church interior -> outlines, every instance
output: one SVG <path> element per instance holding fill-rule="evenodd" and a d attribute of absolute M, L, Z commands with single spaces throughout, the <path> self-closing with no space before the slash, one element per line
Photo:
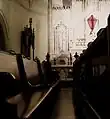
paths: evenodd
<path fill-rule="evenodd" d="M 1 109 L 0 114 L 1 118 L 6 119 L 8 118 L 13 119 L 109 119 L 110 117 L 109 113 L 110 109 L 110 82 L 109 78 L 110 74 L 110 31 L 110 0 L 0 0 L 0 96 L 0 107 Z"/>

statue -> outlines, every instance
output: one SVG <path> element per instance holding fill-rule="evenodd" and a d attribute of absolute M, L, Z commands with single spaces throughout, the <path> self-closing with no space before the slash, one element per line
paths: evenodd
<path fill-rule="evenodd" d="M 69 64 L 69 56 L 68 58 L 68 66 Z"/>
<path fill-rule="evenodd" d="M 72 65 L 72 54 L 70 52 L 70 65 Z"/>
<path fill-rule="evenodd" d="M 54 57 L 54 65 L 56 65 L 56 59 Z"/>
<path fill-rule="evenodd" d="M 51 54 L 47 53 L 46 58 L 47 62 L 51 61 L 50 60 L 50 55 Z"/>
<path fill-rule="evenodd" d="M 77 53 L 77 51 L 74 56 L 76 60 L 78 58 L 79 56 Z"/>

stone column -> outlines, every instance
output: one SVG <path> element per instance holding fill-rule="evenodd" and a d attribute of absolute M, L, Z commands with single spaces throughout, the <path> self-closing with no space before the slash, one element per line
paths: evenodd
<path fill-rule="evenodd" d="M 50 41 L 52 37 L 51 34 L 52 36 L 52 0 L 48 0 L 48 21 L 47 19 L 48 25 L 48 51 L 50 54 Z"/>

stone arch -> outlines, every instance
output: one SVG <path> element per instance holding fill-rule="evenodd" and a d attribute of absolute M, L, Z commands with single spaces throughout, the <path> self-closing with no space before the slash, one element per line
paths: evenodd
<path fill-rule="evenodd" d="M 9 41 L 7 40 L 9 40 L 8 33 L 9 29 L 8 31 L 8 24 L 4 14 L 2 10 L 0 10 L 0 50 L 4 50 L 3 51 L 7 49 L 7 46 Z"/>

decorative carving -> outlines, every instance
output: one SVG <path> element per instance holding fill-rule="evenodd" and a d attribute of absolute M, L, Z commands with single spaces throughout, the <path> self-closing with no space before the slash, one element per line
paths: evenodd
<path fill-rule="evenodd" d="M 60 79 L 62 80 L 71 80 L 72 78 L 72 74 L 71 76 L 73 67 L 74 66 L 70 65 L 72 66 L 68 65 L 63 66 L 59 65 L 55 65 L 57 66 L 52 66 L 52 70 L 54 70 L 58 72 L 59 72 Z M 69 78 L 70 78 L 71 79 L 69 79 Z"/>
<path fill-rule="evenodd" d="M 61 20 L 65 26 L 67 26 L 68 31 L 67 31 L 69 35 L 67 36 L 70 37 L 65 40 L 69 43 L 69 51 L 73 54 L 76 52 L 78 52 L 79 55 L 82 51 L 82 50 L 87 48 L 87 46 L 88 42 L 92 41 L 97 37 L 96 34 L 98 30 L 101 26 L 99 25 L 103 24 L 104 25 L 101 21 L 105 20 L 104 19 L 103 15 L 100 16 L 100 14 L 105 14 L 104 15 L 106 19 L 107 14 L 108 13 L 103 11 L 106 6 L 108 8 L 105 10 L 109 11 L 109 7 L 106 5 L 110 3 L 110 1 L 109 0 L 105 0 L 99 1 L 101 0 L 95 0 L 93 3 L 92 0 L 72 0 L 72 10 L 64 10 L 62 2 L 64 0 L 52 0 L 52 2 L 51 7 L 52 5 L 51 13 L 49 14 L 50 20 L 49 24 L 51 24 L 50 27 L 51 30 L 50 31 L 49 37 L 50 45 L 49 43 L 50 48 L 49 52 L 52 54 L 52 58 L 54 54 L 59 54 L 60 50 L 59 52 L 60 47 L 57 41 L 58 37 L 56 36 L 59 36 L 58 32 L 55 32 L 59 29 L 56 29 L 56 25 L 58 26 L 57 28 L 59 28 L 59 25 L 57 25 L 60 21 Z M 77 10 L 78 7 L 80 10 L 78 12 L 79 14 L 76 15 L 74 14 L 74 10 Z M 94 9 L 97 12 L 90 12 L 90 10 L 91 9 Z M 83 10 L 83 12 L 81 12 L 81 8 L 79 6 L 79 5 L 82 6 Z M 87 9 L 87 12 L 84 8 L 84 7 L 87 8 L 87 7 L 90 8 L 90 9 Z M 100 12 L 98 8 L 97 10 L 98 5 L 99 4 L 100 10 Z M 82 38 L 80 39 L 82 40 L 77 40 L 77 38 Z M 80 18 L 80 16 L 82 15 L 83 17 L 82 19 L 82 17 Z M 68 16 L 67 20 L 66 17 L 66 16 Z M 62 42 L 62 39 L 59 40 Z M 85 41 L 83 40 L 82 39 L 85 39 Z M 66 53 L 68 52 L 63 51 Z M 63 17 L 60 16 L 64 15 L 63 16 Z M 79 17 L 79 19 L 77 19 L 78 17 Z M 92 27 L 93 31 L 91 29 Z M 73 6 L 75 5 L 76 7 Z M 90 22 L 89 24 L 87 23 Z M 80 29 L 80 34 L 79 32 Z M 100 20 L 100 24 L 99 23 Z M 63 42 L 65 42 L 64 40 Z M 54 46 L 55 44 L 55 48 Z M 67 2 L 68 0 L 67 1 L 65 0 Z M 105 1 L 107 2 L 104 2 Z M 92 15 L 94 16 L 91 16 Z M 89 18 L 91 19 L 88 19 Z M 84 22 L 83 20 L 84 19 Z M 90 34 L 91 33 L 93 34 Z"/>
<path fill-rule="evenodd" d="M 69 47 L 68 43 L 69 45 L 69 34 L 67 26 L 65 25 L 61 22 L 59 22 L 61 23 L 57 25 L 54 30 L 54 52 L 55 54 L 59 54 L 61 51 L 62 49 L 65 53 L 66 52 L 69 50 L 68 45 Z"/>
<path fill-rule="evenodd" d="M 59 10 L 70 9 L 72 7 L 68 6 L 62 6 L 64 7 L 60 6 L 53 6 L 52 9 L 55 10 Z"/>
<path fill-rule="evenodd" d="M 63 65 L 69 64 L 68 63 L 68 57 L 62 54 L 58 57 L 57 56 L 56 63 L 56 64 Z"/>
<path fill-rule="evenodd" d="M 77 39 L 76 46 L 86 46 L 85 42 L 86 44 L 86 39 L 82 38 L 83 39 Z"/>

